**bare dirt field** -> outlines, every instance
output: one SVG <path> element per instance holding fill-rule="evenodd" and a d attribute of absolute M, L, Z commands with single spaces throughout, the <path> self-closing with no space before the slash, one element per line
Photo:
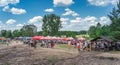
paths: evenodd
<path fill-rule="evenodd" d="M 51 49 L 49 48 L 44 48 L 38 47 L 35 49 L 31 47 L 30 47 L 27 45 L 25 45 L 21 43 L 22 44 L 18 43 L 20 44 L 15 44 L 14 46 L 14 44 L 7 47 L 7 46 L 0 48 L 0 65 L 120 65 L 120 61 L 119 58 L 120 56 L 118 52 L 117 54 L 112 52 L 113 53 L 107 52 L 106 53 L 100 52 L 82 52 L 78 53 L 77 50 L 66 50 L 58 48 Z"/>

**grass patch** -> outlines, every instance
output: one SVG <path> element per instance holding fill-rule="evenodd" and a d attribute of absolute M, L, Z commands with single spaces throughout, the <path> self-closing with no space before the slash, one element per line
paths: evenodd
<path fill-rule="evenodd" d="M 69 49 L 67 44 L 56 44 L 55 47 L 56 48 L 64 50 L 68 50 L 75 51 L 77 49 L 72 46 L 71 45 L 71 49 L 70 47 Z"/>

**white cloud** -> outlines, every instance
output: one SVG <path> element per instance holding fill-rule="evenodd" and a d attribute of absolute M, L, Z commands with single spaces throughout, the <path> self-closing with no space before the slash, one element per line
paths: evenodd
<path fill-rule="evenodd" d="M 55 6 L 68 6 L 74 3 L 73 0 L 53 0 L 54 7 Z"/>
<path fill-rule="evenodd" d="M 93 22 L 94 22 L 96 21 L 96 17 L 92 16 L 89 16 L 85 17 L 84 21 Z"/>
<path fill-rule="evenodd" d="M 100 21 L 99 22 L 103 25 L 107 25 L 111 24 L 111 23 L 110 19 L 104 16 L 102 17 L 100 17 Z"/>
<path fill-rule="evenodd" d="M 25 26 L 22 24 L 18 24 L 15 26 L 20 27 Z"/>
<path fill-rule="evenodd" d="M 0 6 L 5 6 L 9 4 L 16 4 L 20 2 L 19 0 L 0 0 Z"/>
<path fill-rule="evenodd" d="M 17 21 L 13 19 L 10 19 L 5 23 L 9 25 L 9 24 L 13 24 Z"/>
<path fill-rule="evenodd" d="M 2 10 L 5 12 L 10 12 L 10 10 L 9 6 L 5 6 Z"/>
<path fill-rule="evenodd" d="M 24 14 L 26 13 L 26 10 L 22 9 L 14 8 L 14 6 L 11 10 L 12 14 L 17 14 L 15 15 Z"/>
<path fill-rule="evenodd" d="M 91 5 L 100 6 L 105 6 L 111 4 L 115 5 L 116 3 L 117 5 L 118 0 L 88 0 L 88 1 Z"/>
<path fill-rule="evenodd" d="M 61 20 L 63 25 L 67 24 L 67 23 L 69 20 L 69 18 L 62 18 L 59 20 Z"/>
<path fill-rule="evenodd" d="M 29 19 L 28 23 L 33 23 L 40 22 L 41 21 L 43 17 L 41 16 L 36 16 L 31 19 Z"/>
<path fill-rule="evenodd" d="M 70 19 L 68 18 L 61 18 L 60 20 L 63 22 L 66 22 Z"/>
<path fill-rule="evenodd" d="M 83 18 L 79 17 L 74 18 L 76 19 L 70 20 L 70 22 L 62 26 L 64 27 L 60 30 L 68 30 L 77 31 L 84 30 L 88 30 L 90 26 L 96 26 L 96 25 L 99 21 L 101 25 L 108 25 L 112 22 L 109 20 L 110 19 L 105 16 L 99 17 L 101 18 L 97 18 L 94 16 L 88 16 Z"/>
<path fill-rule="evenodd" d="M 51 8 L 47 9 L 46 9 L 43 11 L 51 13 L 55 11 Z"/>
<path fill-rule="evenodd" d="M 75 17 L 75 16 L 79 16 L 79 14 L 74 11 L 70 10 L 72 9 L 66 8 L 65 10 L 66 12 L 61 15 L 66 16 L 71 15 Z"/>
<path fill-rule="evenodd" d="M 11 25 L 2 23 L 1 25 L 0 23 L 0 30 L 9 30 L 13 31 L 16 30 L 20 30 L 21 29 L 23 25 L 26 25 L 24 24 L 20 24 L 22 23 L 17 24 L 13 24 Z"/>
<path fill-rule="evenodd" d="M 80 17 L 76 17 L 76 19 L 69 21 L 72 23 L 76 23 L 81 21 L 81 18 Z"/>
<path fill-rule="evenodd" d="M 34 24 L 37 28 L 37 31 L 41 31 L 42 29 L 42 23 L 44 22 L 38 22 Z"/>
<path fill-rule="evenodd" d="M 25 14 L 26 12 L 26 10 L 24 9 L 14 8 L 14 7 L 10 9 L 9 6 L 5 6 L 2 10 L 5 12 L 11 12 L 11 13 L 16 15 Z"/>

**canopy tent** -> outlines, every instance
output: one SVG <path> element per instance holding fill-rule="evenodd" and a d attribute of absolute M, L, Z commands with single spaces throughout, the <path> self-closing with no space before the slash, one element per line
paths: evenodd
<path fill-rule="evenodd" d="M 69 37 L 65 40 L 73 40 L 73 38 L 71 37 Z"/>
<path fill-rule="evenodd" d="M 52 40 L 52 37 L 48 36 L 43 38 L 46 40 Z"/>
<path fill-rule="evenodd" d="M 71 40 L 70 41 L 75 39 L 71 37 L 65 38 L 56 37 L 46 36 L 47 37 L 41 36 L 35 36 L 31 38 L 33 39 L 31 40 L 60 40 L 67 41 Z"/>
<path fill-rule="evenodd" d="M 5 42 L 6 38 L 4 37 L 0 37 L 0 42 Z"/>
<path fill-rule="evenodd" d="M 36 36 L 32 37 L 32 40 L 39 40 L 43 39 L 43 36 Z"/>
<path fill-rule="evenodd" d="M 70 41 L 74 39 L 71 37 L 67 37 L 69 38 L 60 38 L 65 41 Z"/>
<path fill-rule="evenodd" d="M 19 36 L 18 39 L 21 40 L 24 38 L 21 36 Z"/>
<path fill-rule="evenodd" d="M 17 38 L 21 39 L 24 37 L 20 36 Z"/>
<path fill-rule="evenodd" d="M 85 41 L 86 39 L 82 37 L 76 39 L 80 41 Z"/>
<path fill-rule="evenodd" d="M 4 37 L 0 37 L 0 40 L 6 40 L 6 38 Z"/>
<path fill-rule="evenodd" d="M 99 39 L 103 40 L 101 41 L 113 42 L 113 40 L 104 36 L 99 36 L 101 37 L 97 37 L 91 40 L 91 42 L 96 41 Z"/>

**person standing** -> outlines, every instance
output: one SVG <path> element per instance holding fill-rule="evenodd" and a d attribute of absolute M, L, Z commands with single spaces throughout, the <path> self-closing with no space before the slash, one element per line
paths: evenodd
<path fill-rule="evenodd" d="M 37 44 L 37 40 L 35 40 L 34 43 L 34 48 L 38 47 L 36 46 Z"/>
<path fill-rule="evenodd" d="M 52 48 L 54 48 L 55 45 L 53 41 L 52 40 L 51 47 Z"/>
<path fill-rule="evenodd" d="M 78 52 L 80 52 L 80 44 L 78 40 L 77 45 Z"/>
<path fill-rule="evenodd" d="M 87 51 L 90 52 L 91 50 L 90 42 L 87 46 Z"/>
<path fill-rule="evenodd" d="M 9 45 L 9 40 L 6 40 L 6 43 L 8 47 Z"/>
<path fill-rule="evenodd" d="M 71 41 L 68 41 L 68 49 L 71 49 Z"/>

